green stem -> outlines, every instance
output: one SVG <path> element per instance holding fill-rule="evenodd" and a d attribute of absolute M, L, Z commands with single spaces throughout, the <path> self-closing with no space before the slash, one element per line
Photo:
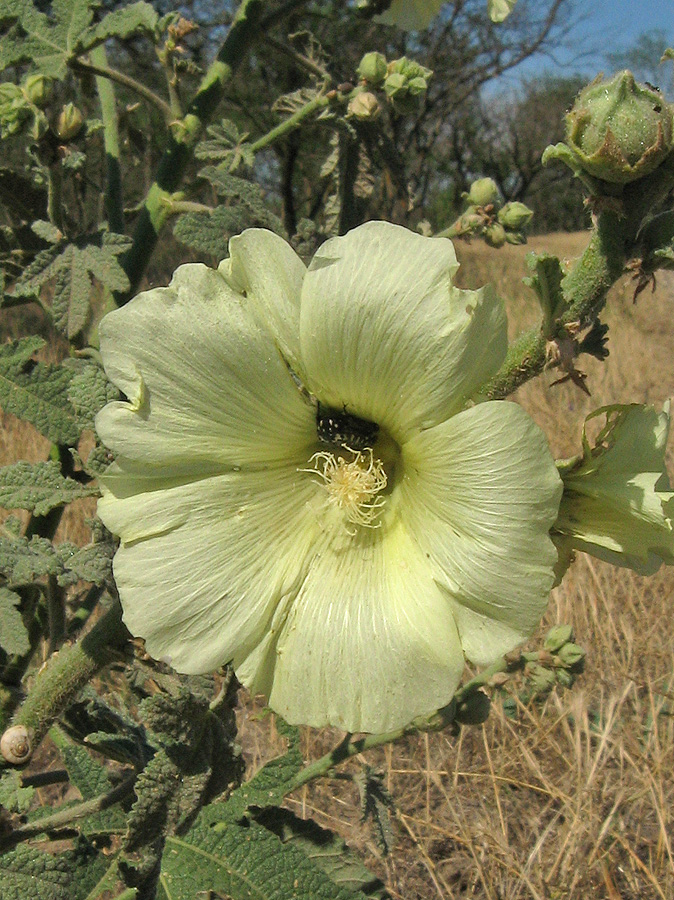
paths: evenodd
<path fill-rule="evenodd" d="M 64 225 L 62 195 L 62 164 L 59 158 L 48 167 L 48 192 L 47 209 L 49 221 L 59 229 L 63 234 L 64 230 Z"/>
<path fill-rule="evenodd" d="M 97 812 L 103 811 L 132 794 L 136 778 L 135 774 L 102 795 L 67 808 L 33 822 L 15 827 L 8 836 L 0 840 L 0 848 L 4 850 L 19 843 L 25 839 L 66 827 L 75 821 Z"/>
<path fill-rule="evenodd" d="M 272 144 L 275 141 L 291 132 L 300 126 L 303 121 L 329 105 L 329 101 L 325 95 L 320 94 L 288 118 L 252 144 L 250 148 L 253 153 L 256 153 Z"/>
<path fill-rule="evenodd" d="M 205 127 L 211 120 L 224 94 L 224 90 L 249 48 L 269 26 L 275 23 L 277 16 L 271 15 L 263 20 L 264 0 L 242 0 L 226 38 L 216 58 L 205 75 L 183 119 L 176 123 L 170 134 L 168 147 L 158 167 L 156 179 L 148 191 L 134 234 L 133 244 L 125 260 L 125 267 L 131 286 L 127 295 L 118 299 L 118 303 L 124 303 L 133 295 L 156 245 L 159 233 L 170 215 L 170 207 L 165 203 L 179 186 L 192 155 L 192 151 Z M 284 6 L 281 11 L 284 15 L 307 1 L 295 0 Z"/>
<path fill-rule="evenodd" d="M 563 280 L 562 288 L 568 306 L 558 322 L 560 336 L 564 331 L 565 326 L 577 323 L 583 328 L 591 325 L 603 308 L 609 290 L 625 270 L 625 265 L 636 250 L 636 235 L 644 220 L 662 201 L 674 186 L 674 152 L 655 172 L 626 186 L 623 192 L 620 209 L 607 208 L 599 213 L 587 248 Z M 547 362 L 547 336 L 538 328 L 521 335 L 510 347 L 503 367 L 479 394 L 486 399 L 503 399 L 527 381 L 542 372 Z"/>
<path fill-rule="evenodd" d="M 171 123 L 174 118 L 173 111 L 168 103 L 140 82 L 122 72 L 111 68 L 106 65 L 99 65 L 79 59 L 75 59 L 70 62 L 70 67 L 77 73 L 86 73 L 110 80 L 126 87 L 160 110 L 167 123 Z"/>
<path fill-rule="evenodd" d="M 13 718 L 12 724 L 24 726 L 32 731 L 32 744 L 35 749 L 56 718 L 62 713 L 94 674 L 112 659 L 111 649 L 122 646 L 128 638 L 128 633 L 122 622 L 120 605 L 116 600 L 88 633 L 73 644 L 64 647 L 50 658 L 46 665 L 38 674 L 28 696 Z M 0 766 L 7 765 L 0 759 Z"/>
<path fill-rule="evenodd" d="M 105 201 L 105 210 L 110 230 L 120 234 L 124 233 L 123 195 L 122 190 L 117 109 L 113 84 L 109 78 L 97 75 L 95 80 L 99 99 L 103 124 L 104 147 L 106 156 L 106 167 L 107 171 Z M 93 64 L 104 69 L 108 69 L 105 45 L 100 45 L 92 50 L 90 55 Z"/>

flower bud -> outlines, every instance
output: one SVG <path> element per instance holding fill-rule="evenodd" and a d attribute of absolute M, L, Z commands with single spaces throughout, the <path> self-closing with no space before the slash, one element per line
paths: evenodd
<path fill-rule="evenodd" d="M 553 653 L 557 651 L 572 639 L 573 634 L 572 627 L 567 624 L 554 626 L 548 633 L 544 642 L 544 648 Z"/>
<path fill-rule="evenodd" d="M 346 113 L 360 120 L 370 120 L 375 118 L 380 112 L 380 106 L 377 97 L 372 93 L 368 91 L 361 91 L 353 95 L 348 104 Z"/>
<path fill-rule="evenodd" d="M 570 668 L 578 666 L 583 662 L 586 654 L 583 648 L 573 643 L 565 643 L 560 649 L 558 653 L 558 658 L 566 668 Z"/>
<path fill-rule="evenodd" d="M 532 663 L 527 666 L 526 672 L 533 691 L 537 694 L 545 694 L 550 692 L 554 686 L 556 681 L 556 676 L 554 672 L 536 663 Z"/>
<path fill-rule="evenodd" d="M 484 177 L 473 182 L 467 195 L 466 196 L 469 203 L 476 206 L 483 207 L 497 203 L 499 199 L 499 190 L 492 178 Z"/>
<path fill-rule="evenodd" d="M 500 248 L 507 242 L 507 236 L 505 230 L 497 221 L 486 227 L 484 231 L 484 239 L 487 244 L 495 248 Z"/>
<path fill-rule="evenodd" d="M 26 98 L 33 104 L 38 107 L 43 107 L 49 99 L 52 84 L 51 80 L 42 74 L 35 74 L 27 77 L 22 86 Z"/>
<path fill-rule="evenodd" d="M 674 115 L 672 107 L 656 89 L 636 83 L 631 72 L 624 70 L 608 80 L 597 79 L 581 91 L 572 109 L 566 117 L 567 143 L 583 169 L 595 178 L 612 183 L 624 184 L 642 177 L 653 171 L 671 151 L 673 146 Z"/>
<path fill-rule="evenodd" d="M 68 141 L 74 139 L 80 132 L 83 126 L 83 116 L 79 109 L 72 103 L 68 103 L 63 108 L 58 118 L 56 126 L 56 133 L 59 138 L 64 141 Z"/>
<path fill-rule="evenodd" d="M 508 231 L 519 231 L 527 225 L 533 216 L 533 211 L 524 204 L 517 201 L 513 201 L 505 204 L 501 210 L 499 210 L 497 218 L 501 225 Z"/>
<path fill-rule="evenodd" d="M 386 58 L 380 52 L 372 51 L 363 56 L 357 70 L 359 76 L 370 85 L 375 86 L 379 86 L 385 79 L 388 71 Z"/>

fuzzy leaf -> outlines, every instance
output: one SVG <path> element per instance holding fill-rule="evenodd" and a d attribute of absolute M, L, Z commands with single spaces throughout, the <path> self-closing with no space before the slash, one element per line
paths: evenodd
<path fill-rule="evenodd" d="M 563 278 L 563 272 L 558 258 L 548 254 L 539 254 L 529 253 L 526 259 L 528 267 L 533 274 L 529 277 L 524 279 L 524 283 L 531 287 L 536 293 L 542 308 L 545 329 L 549 330 L 564 311 L 568 304 L 564 297 L 561 285 Z"/>
<path fill-rule="evenodd" d="M 53 287 L 52 312 L 56 326 L 72 339 L 84 328 L 89 317 L 93 283 L 94 279 L 112 291 L 125 291 L 129 286 L 128 278 L 117 257 L 128 249 L 130 240 L 122 236 L 103 232 L 93 237 L 95 242 L 87 235 L 74 243 L 61 242 L 41 252 L 26 270 L 16 284 L 15 291 L 18 296 L 38 296 L 44 286 L 50 283 Z"/>
<path fill-rule="evenodd" d="M 3 900 L 83 900 L 105 872 L 105 864 L 88 841 L 78 840 L 74 850 L 66 850 L 55 856 L 30 846 L 21 846 L 0 856 L 0 895 Z"/>
<path fill-rule="evenodd" d="M 374 836 L 382 855 L 388 855 L 392 849 L 393 841 L 393 834 L 390 819 L 390 813 L 396 809 L 392 798 L 385 786 L 383 776 L 366 765 L 354 780 L 359 790 L 361 805 L 361 820 L 364 822 L 370 819 L 374 830 Z"/>
<path fill-rule="evenodd" d="M 281 220 L 266 207 L 259 185 L 230 174 L 222 168 L 210 166 L 203 169 L 199 174 L 212 184 L 219 196 L 227 200 L 227 205 L 219 205 L 210 212 L 187 213 L 180 216 L 174 229 L 176 239 L 197 250 L 222 258 L 227 255 L 227 244 L 229 237 L 249 227 L 264 227 L 286 236 Z"/>
<path fill-rule="evenodd" d="M 33 362 L 32 355 L 44 345 L 44 339 L 37 337 L 28 337 L 15 342 L 0 345 L 0 407 L 32 424 L 53 443 L 74 445 L 79 437 L 80 429 L 76 414 L 67 398 L 68 387 L 72 376 L 66 369 Z"/>
<path fill-rule="evenodd" d="M 219 124 L 212 125 L 207 128 L 208 139 L 201 141 L 194 150 L 197 158 L 219 163 L 230 173 L 235 171 L 241 163 L 246 167 L 251 167 L 254 162 L 254 154 L 247 142 L 248 133 L 240 133 L 236 124 L 224 118 Z"/>
<path fill-rule="evenodd" d="M 301 819 L 290 810 L 277 807 L 273 807 L 255 815 L 255 820 L 280 838 L 283 843 L 290 843 L 299 849 L 335 883 L 353 892 L 361 891 L 372 900 L 390 900 L 390 896 L 379 878 L 372 873 L 339 835 L 318 825 L 315 821 Z"/>
<path fill-rule="evenodd" d="M 94 363 L 88 362 L 83 363 L 78 360 L 69 360 L 66 365 L 73 363 L 74 374 L 70 383 L 68 391 L 68 398 L 79 418 L 81 427 L 93 429 L 96 414 L 109 402 L 119 398 L 119 393 L 106 376 L 102 368 Z"/>
<path fill-rule="evenodd" d="M 289 790 L 294 778 L 303 767 L 303 760 L 299 744 L 299 730 L 286 724 L 281 718 L 277 717 L 277 729 L 288 741 L 288 748 L 285 754 L 268 762 L 247 782 L 232 792 L 225 806 L 227 815 L 233 822 L 245 816 L 250 807 L 263 808 L 279 805 Z"/>
<path fill-rule="evenodd" d="M 160 882 L 170 900 L 191 900 L 202 893 L 213 891 L 234 900 L 288 900 L 366 900 L 366 895 L 359 891 L 351 891 L 337 885 L 299 849 L 290 843 L 283 844 L 279 838 L 253 820 L 242 825 L 222 819 L 222 804 L 213 804 L 202 811 L 193 828 L 183 837 L 169 837 L 163 859 Z"/>
<path fill-rule="evenodd" d="M 80 547 L 73 544 L 60 544 L 57 549 L 58 556 L 64 570 L 58 576 L 58 582 L 62 587 L 74 584 L 80 580 L 99 585 L 112 580 L 112 560 L 115 549 L 111 541 L 103 541 Z"/>
<path fill-rule="evenodd" d="M 80 52 L 113 37 L 121 39 L 126 39 L 135 34 L 142 33 L 151 37 L 155 35 L 159 18 L 156 12 L 151 5 L 141 0 L 110 12 L 103 18 L 101 22 L 89 29 L 80 37 L 79 44 Z"/>
<path fill-rule="evenodd" d="M 26 813 L 30 807 L 35 793 L 35 787 L 23 787 L 21 776 L 19 772 L 15 770 L 10 770 L 2 774 L 0 781 L 0 807 L 7 812 L 22 814 Z M 0 633 L 4 633 L 0 627 Z"/>
<path fill-rule="evenodd" d="M 14 464 L 0 469 L 0 505 L 6 509 L 25 509 L 41 516 L 45 515 L 52 509 L 66 504 L 77 499 L 97 493 L 94 487 L 82 484 L 71 478 L 64 477 L 61 473 L 59 463 L 50 461 L 32 464 L 22 460 Z"/>
<path fill-rule="evenodd" d="M 0 646 L 9 655 L 15 654 L 24 655 L 30 648 L 28 633 L 19 610 L 21 599 L 17 594 L 5 587 L 0 587 Z"/>
<path fill-rule="evenodd" d="M 31 70 L 37 70 L 47 76 L 58 79 L 63 78 L 67 72 L 67 62 L 76 55 L 79 39 L 92 20 L 92 4 L 87 0 L 53 0 L 50 16 L 38 11 L 31 0 L 1 0 L 0 5 L 0 21 L 11 24 L 8 31 L 0 38 L 0 70 L 19 63 L 31 63 Z"/>
<path fill-rule="evenodd" d="M 15 586 L 32 583 L 35 579 L 48 575 L 57 575 L 62 567 L 53 546 L 49 540 L 35 535 L 29 539 L 22 536 L 13 539 L 0 537 L 0 573 L 6 578 L 8 583 Z"/>

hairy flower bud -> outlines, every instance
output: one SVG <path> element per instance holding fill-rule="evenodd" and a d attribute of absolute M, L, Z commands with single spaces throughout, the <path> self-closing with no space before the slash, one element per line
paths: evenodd
<path fill-rule="evenodd" d="M 42 74 L 35 74 L 27 77 L 22 86 L 26 98 L 33 104 L 38 107 L 43 107 L 49 99 L 52 84 L 51 80 Z"/>
<path fill-rule="evenodd" d="M 357 70 L 359 76 L 370 85 L 375 86 L 380 86 L 386 77 L 388 71 L 386 58 L 380 52 L 372 51 L 363 56 Z"/>
<path fill-rule="evenodd" d="M 56 133 L 59 138 L 64 141 L 68 141 L 74 139 L 80 132 L 83 126 L 83 117 L 81 112 L 73 103 L 68 103 L 63 108 L 57 120 L 56 127 Z"/>
<path fill-rule="evenodd" d="M 524 204 L 517 201 L 513 201 L 505 204 L 498 214 L 497 218 L 501 225 L 508 231 L 519 231 L 527 225 L 533 216 L 533 211 Z"/>
<path fill-rule="evenodd" d="M 607 80 L 597 79 L 581 91 L 572 109 L 566 117 L 567 143 L 582 167 L 588 174 L 607 182 L 623 184 L 645 176 L 654 170 L 671 151 L 673 146 L 674 110 L 658 90 L 636 83 L 631 72 L 626 70 Z"/>
<path fill-rule="evenodd" d="M 484 231 L 484 239 L 487 244 L 495 248 L 500 248 L 506 243 L 507 239 L 506 231 L 497 221 L 486 227 Z"/>
<path fill-rule="evenodd" d="M 469 191 L 466 197 L 469 203 L 475 206 L 482 207 L 497 203 L 499 199 L 499 191 L 497 185 L 491 178 L 486 177 L 479 179 L 472 183 Z"/>
<path fill-rule="evenodd" d="M 368 91 L 359 91 L 350 99 L 347 109 L 348 114 L 360 120 L 370 120 L 375 118 L 380 113 L 380 106 L 376 96 L 372 93 Z"/>

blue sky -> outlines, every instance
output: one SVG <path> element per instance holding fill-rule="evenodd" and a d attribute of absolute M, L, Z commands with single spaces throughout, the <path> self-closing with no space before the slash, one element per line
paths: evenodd
<path fill-rule="evenodd" d="M 570 70 L 591 74 L 608 69 L 605 59 L 584 57 L 579 51 L 588 46 L 596 47 L 600 54 L 606 51 L 627 48 L 634 44 L 641 33 L 657 28 L 663 30 L 668 38 L 670 46 L 674 46 L 674 0 L 576 0 L 576 13 L 573 19 L 578 19 L 570 33 L 572 48 L 556 52 L 557 63 L 547 58 L 540 58 L 516 69 L 516 78 L 545 70 L 551 70 L 561 74 Z M 662 81 L 672 83 L 672 62 L 663 74 Z"/>

